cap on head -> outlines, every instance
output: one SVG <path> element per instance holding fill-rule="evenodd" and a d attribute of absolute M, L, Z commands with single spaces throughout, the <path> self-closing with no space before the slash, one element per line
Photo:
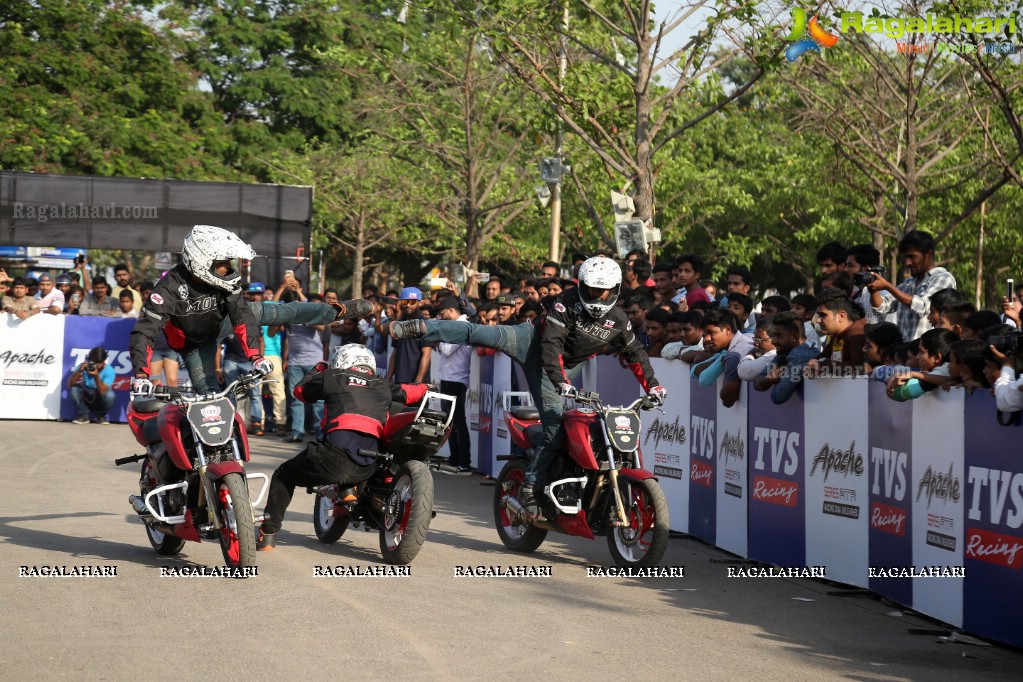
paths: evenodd
<path fill-rule="evenodd" d="M 401 300 L 415 300 L 420 301 L 424 298 L 421 290 L 415 287 L 406 287 L 401 290 L 399 298 Z"/>
<path fill-rule="evenodd" d="M 265 285 L 260 282 L 251 282 L 248 287 L 248 292 L 253 293 L 265 293 Z"/>

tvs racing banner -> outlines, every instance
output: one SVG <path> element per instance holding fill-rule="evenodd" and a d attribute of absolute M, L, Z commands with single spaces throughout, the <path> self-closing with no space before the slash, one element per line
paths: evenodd
<path fill-rule="evenodd" d="M 743 557 L 748 556 L 747 536 L 748 500 L 749 491 L 747 474 L 748 406 L 749 385 L 743 381 L 740 391 L 740 398 L 732 407 L 726 408 L 717 399 L 717 452 L 715 468 L 716 514 L 717 519 L 716 544 L 723 549 Z M 724 379 L 719 378 L 714 389 L 719 393 Z"/>
<path fill-rule="evenodd" d="M 511 442 L 505 418 L 502 402 L 502 397 L 504 393 L 511 391 L 511 381 L 513 360 L 503 353 L 499 352 L 492 356 L 494 362 L 492 418 L 493 428 L 491 449 L 492 457 L 488 472 L 486 464 L 482 464 L 480 470 L 489 475 L 496 477 L 504 463 L 496 461 L 496 456 L 511 454 Z"/>
<path fill-rule="evenodd" d="M 494 355 L 486 355 L 479 358 L 478 409 L 478 442 L 476 450 L 478 452 L 477 469 L 486 475 L 494 476 L 494 459 L 493 444 L 495 396 L 494 389 Z"/>
<path fill-rule="evenodd" d="M 868 379 L 839 380 L 822 378 L 804 381 L 806 535 L 806 564 L 827 566 L 828 579 L 867 588 L 868 572 L 868 408 Z"/>
<path fill-rule="evenodd" d="M 964 391 L 947 392 L 935 390 L 913 401 L 911 470 L 913 564 L 916 568 L 960 569 L 963 565 L 964 517 L 966 484 L 964 464 Z M 962 626 L 963 579 L 958 576 L 914 580 L 912 608 L 956 626 Z"/>
<path fill-rule="evenodd" d="M 66 316 L 63 350 L 66 376 L 85 359 L 91 347 L 101 346 L 108 352 L 107 363 L 117 373 L 112 387 L 115 397 L 114 405 L 109 415 L 110 421 L 125 422 L 130 397 L 132 368 L 128 347 L 129 337 L 136 319 L 113 319 L 97 317 Z M 62 419 L 73 419 L 77 413 L 69 389 L 62 390 L 61 415 Z M 188 376 L 183 369 L 181 374 Z"/>
<path fill-rule="evenodd" d="M 993 397 L 986 392 L 978 392 L 965 401 L 965 457 L 967 465 L 964 492 L 966 509 L 964 551 L 965 568 L 963 626 L 965 630 L 1021 647 L 1023 643 L 1023 630 L 1019 622 L 1019 605 L 1023 604 L 1023 461 L 1019 445 L 1023 439 L 1023 427 L 1017 413 L 1010 426 L 1002 426 L 995 421 L 996 408 Z"/>
<path fill-rule="evenodd" d="M 37 314 L 23 321 L 12 314 L 0 312 L 0 400 L 4 419 L 58 419 L 60 415 L 60 396 L 65 375 L 63 369 L 64 315 Z"/>
<path fill-rule="evenodd" d="M 672 530 L 688 532 L 689 520 L 690 453 L 689 446 L 690 384 L 688 374 L 680 371 L 680 364 L 652 357 L 651 361 L 656 375 L 663 386 L 668 390 L 669 398 L 662 411 L 654 410 L 641 414 L 642 430 L 641 452 L 644 466 L 656 475 L 668 501 Z"/>
<path fill-rule="evenodd" d="M 911 491 L 912 482 L 911 477 L 912 430 L 913 402 L 896 402 L 886 397 L 886 384 L 870 380 L 868 390 L 869 427 L 869 481 L 870 485 L 869 536 L 869 566 L 878 567 L 913 566 Z M 892 575 L 886 571 L 884 575 L 869 577 L 868 589 L 902 604 L 912 604 L 914 578 Z"/>
<path fill-rule="evenodd" d="M 802 567 L 806 565 L 805 460 L 804 407 L 802 391 L 798 390 L 784 405 L 772 404 L 769 392 L 749 391 L 748 467 L 751 492 L 748 498 L 749 516 L 749 558 L 783 567 Z"/>
<path fill-rule="evenodd" d="M 707 542 L 717 544 L 717 504 L 716 485 L 718 429 L 717 419 L 719 400 L 719 389 L 717 384 L 706 387 L 700 386 L 698 379 L 690 378 L 690 413 L 689 446 L 690 461 L 689 480 L 689 533 Z"/>

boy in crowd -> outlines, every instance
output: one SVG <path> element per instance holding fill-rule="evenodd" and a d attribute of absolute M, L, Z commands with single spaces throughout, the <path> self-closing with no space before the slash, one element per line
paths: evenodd
<path fill-rule="evenodd" d="M 856 276 L 862 273 L 863 277 L 868 281 L 872 280 L 875 273 L 867 271 L 880 265 L 880 252 L 870 244 L 861 244 L 848 248 L 845 257 L 845 271 L 853 280 L 854 289 L 851 298 L 862 306 L 865 312 L 865 318 L 868 324 L 883 322 L 895 322 L 896 318 L 894 312 L 884 315 L 880 315 L 874 312 L 870 303 L 871 293 L 865 285 L 856 286 Z M 882 299 L 890 298 L 891 294 L 885 291 L 881 293 Z"/>
<path fill-rule="evenodd" d="M 729 408 L 737 402 L 740 396 L 741 384 L 737 369 L 742 358 L 753 349 L 752 337 L 740 332 L 736 316 L 729 310 L 718 308 L 707 311 L 703 318 L 704 350 L 713 354 L 710 358 L 694 366 L 690 372 L 693 377 L 699 378 L 701 385 L 707 386 L 713 384 L 719 376 L 723 375 L 724 379 L 719 396 L 724 406 Z"/>
<path fill-rule="evenodd" d="M 685 301 L 687 305 L 699 301 L 703 301 L 709 304 L 712 300 L 706 291 L 700 284 L 700 276 L 704 265 L 702 260 L 698 255 L 690 253 L 683 255 L 676 259 L 675 264 L 678 273 L 677 282 L 679 288 L 671 300 L 677 304 Z"/>
<path fill-rule="evenodd" d="M 871 378 L 886 382 L 897 370 L 908 370 L 908 368 L 897 367 L 894 351 L 895 347 L 902 342 L 897 326 L 893 323 L 887 322 L 868 324 L 865 328 L 865 334 L 866 338 L 863 349 L 865 362 L 865 369 L 871 373 Z"/>
<path fill-rule="evenodd" d="M 43 274 L 38 278 L 39 286 L 39 291 L 35 298 L 38 303 L 41 312 L 53 315 L 58 315 L 63 313 L 66 304 L 64 294 L 59 288 L 55 288 L 53 279 L 47 274 Z"/>
<path fill-rule="evenodd" d="M 828 335 L 828 340 L 821 355 L 821 360 L 809 363 L 811 367 L 822 367 L 828 365 L 859 371 L 863 368 L 865 360 L 863 350 L 866 339 L 865 332 L 866 322 L 859 307 L 840 290 L 826 288 L 817 298 L 817 321 L 822 332 Z"/>
<path fill-rule="evenodd" d="M 773 295 L 764 298 L 761 303 L 761 313 L 765 316 L 772 317 L 780 313 L 789 311 L 791 307 L 789 299 L 783 296 L 777 295 Z"/>
<path fill-rule="evenodd" d="M 956 288 L 947 288 L 936 292 L 930 297 L 930 307 L 927 319 L 932 327 L 939 327 L 942 314 L 953 306 L 964 301 L 963 295 Z"/>
<path fill-rule="evenodd" d="M 963 301 L 945 308 L 940 314 L 937 322 L 934 328 L 942 328 L 951 330 L 962 336 L 966 325 L 966 320 L 977 311 L 976 307 L 970 302 Z"/>
<path fill-rule="evenodd" d="M 134 300 L 133 291 L 129 289 L 123 289 L 118 296 L 118 302 L 119 308 L 115 317 L 126 318 L 138 318 L 138 312 L 134 306 Z"/>
<path fill-rule="evenodd" d="M 730 293 L 728 299 L 727 309 L 733 312 L 742 327 L 742 333 L 753 336 L 755 324 L 751 325 L 753 308 L 753 301 L 748 295 L 740 293 Z"/>
<path fill-rule="evenodd" d="M 754 334 L 752 351 L 743 358 L 738 367 L 738 376 L 744 381 L 753 381 L 759 376 L 764 373 L 767 368 L 774 363 L 777 352 L 770 334 L 773 321 L 769 318 L 763 318 L 757 324 Z"/>
<path fill-rule="evenodd" d="M 777 314 L 771 321 L 771 338 L 777 352 L 775 367 L 765 369 L 764 373 L 754 381 L 754 388 L 759 391 L 771 390 L 770 398 L 774 404 L 782 404 L 788 401 L 803 381 L 805 367 L 817 356 L 818 351 L 805 341 L 803 321 L 791 311 Z"/>
<path fill-rule="evenodd" d="M 40 306 L 35 298 L 28 296 L 28 287 L 25 279 L 19 277 L 12 280 L 12 284 L 8 295 L 3 297 L 2 301 L 3 311 L 14 315 L 20 319 L 24 320 L 40 312 Z"/>
<path fill-rule="evenodd" d="M 661 357 L 667 359 L 683 359 L 685 355 L 690 353 L 694 355 L 703 351 L 703 334 L 702 327 L 703 313 L 697 309 L 676 314 L 679 326 L 680 341 L 666 344 L 661 350 Z M 692 360 L 684 360 L 688 363 Z"/>
<path fill-rule="evenodd" d="M 833 241 L 826 244 L 819 249 L 816 255 L 819 273 L 822 277 L 837 272 L 844 270 L 846 258 L 846 249 L 842 244 Z"/>
<path fill-rule="evenodd" d="M 817 307 L 817 303 L 815 297 L 806 293 L 794 296 L 791 301 L 791 311 L 797 315 L 804 323 L 804 333 L 807 341 L 819 349 L 822 349 L 821 338 L 814 325 L 813 320 L 816 315 Z"/>
<path fill-rule="evenodd" d="M 918 371 L 900 374 L 891 378 L 888 383 L 887 395 L 898 402 L 914 399 L 940 386 L 950 380 L 948 368 L 948 361 L 952 344 L 961 339 L 955 333 L 944 329 L 932 329 L 924 333 L 919 340 L 916 361 Z"/>
<path fill-rule="evenodd" d="M 661 352 L 663 347 L 667 341 L 667 325 L 671 314 L 660 308 L 655 308 L 646 313 L 645 321 L 646 331 L 649 345 L 645 347 L 649 357 L 661 357 Z"/>

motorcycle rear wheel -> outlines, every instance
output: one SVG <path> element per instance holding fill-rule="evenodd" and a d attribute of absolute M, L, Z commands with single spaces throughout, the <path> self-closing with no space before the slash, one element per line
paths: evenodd
<path fill-rule="evenodd" d="M 423 546 L 433 515 L 434 489 L 432 475 L 426 463 L 416 460 L 410 460 L 399 467 L 385 502 L 385 512 L 379 535 L 381 553 L 387 564 L 406 565 L 412 562 Z"/>
<path fill-rule="evenodd" d="M 517 498 L 525 479 L 526 465 L 523 460 L 509 460 L 500 473 L 495 490 L 494 505 L 495 526 L 502 542 L 506 547 L 514 551 L 527 553 L 535 551 L 545 539 L 548 531 L 529 524 L 523 524 L 513 520 L 511 514 L 502 502 L 504 496 L 509 495 Z"/>
<path fill-rule="evenodd" d="M 315 497 L 313 515 L 313 523 L 316 536 L 319 541 L 326 544 L 333 544 L 342 537 L 349 525 L 349 518 L 346 510 L 341 516 L 333 516 L 335 505 L 330 498 L 318 493 Z"/>
<path fill-rule="evenodd" d="M 256 565 L 256 548 L 255 525 L 246 481 L 240 473 L 228 473 L 216 482 L 216 495 L 217 511 L 221 525 L 220 538 L 221 549 L 226 563 L 229 567 L 248 567 Z"/>
<path fill-rule="evenodd" d="M 172 556 L 180 553 L 186 542 L 184 539 L 158 531 L 147 524 L 145 525 L 148 540 L 155 551 L 159 554 L 165 556 Z M 149 481 L 152 464 L 152 460 L 147 458 L 142 463 L 141 479 Z M 148 486 L 142 491 L 144 495 L 149 490 Z"/>
<path fill-rule="evenodd" d="M 608 543 L 615 564 L 621 568 L 654 566 L 658 565 L 667 547 L 670 521 L 667 501 L 657 481 L 650 479 L 635 482 L 619 477 L 619 486 L 629 527 L 609 526 L 607 535 Z"/>

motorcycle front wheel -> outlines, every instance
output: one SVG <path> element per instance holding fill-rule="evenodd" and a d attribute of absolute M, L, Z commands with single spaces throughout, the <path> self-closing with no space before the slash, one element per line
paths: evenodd
<path fill-rule="evenodd" d="M 226 564 L 231 567 L 247 567 L 256 565 L 256 548 L 255 525 L 246 481 L 241 473 L 230 473 L 225 475 L 215 483 L 219 518 L 221 524 L 220 537 L 220 544 Z"/>
<path fill-rule="evenodd" d="M 650 479 L 633 482 L 619 477 L 619 487 L 625 510 L 628 526 L 609 526 L 607 537 L 610 551 L 617 566 L 624 568 L 654 566 L 658 565 L 667 547 L 670 520 L 667 501 L 657 481 Z M 616 520 L 613 511 L 611 521 Z"/>
<path fill-rule="evenodd" d="M 380 532 L 380 545 L 382 556 L 389 564 L 406 565 L 412 562 L 422 548 L 433 514 L 434 488 L 432 476 L 427 465 L 419 460 L 410 460 L 401 466 L 395 474 L 393 484 L 385 499 L 384 516 Z"/>
<path fill-rule="evenodd" d="M 335 504 L 330 498 L 324 495 L 317 493 L 315 497 L 313 515 L 313 523 L 316 536 L 319 541 L 326 544 L 333 544 L 342 537 L 349 525 L 349 518 L 346 510 L 339 516 L 334 516 Z"/>
<path fill-rule="evenodd" d="M 494 505 L 495 524 L 502 543 L 510 550 L 529 553 L 537 549 L 545 539 L 548 531 L 529 524 L 521 523 L 507 508 L 501 499 L 506 495 L 517 498 L 525 479 L 526 465 L 523 460 L 510 460 L 500 472 L 495 490 Z"/>

